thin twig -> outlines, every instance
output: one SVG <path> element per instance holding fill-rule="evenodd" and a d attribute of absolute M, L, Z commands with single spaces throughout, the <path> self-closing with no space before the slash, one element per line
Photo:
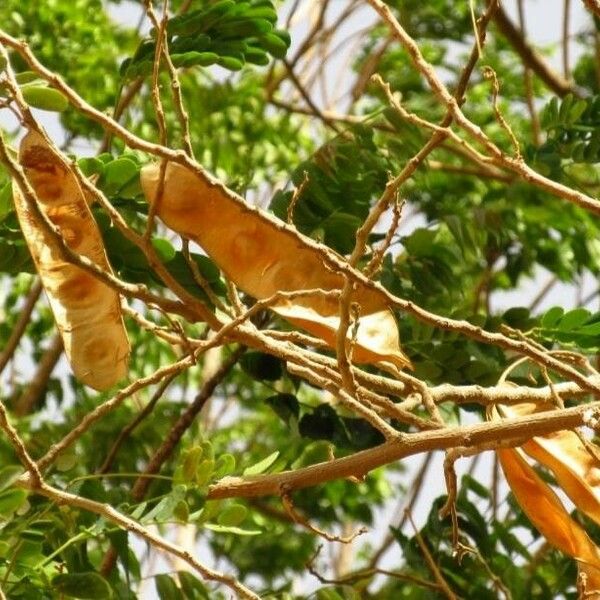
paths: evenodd
<path fill-rule="evenodd" d="M 457 600 L 457 597 L 451 589 L 443 577 L 424 540 L 418 531 L 409 513 L 408 519 L 412 525 L 417 542 L 422 552 L 426 562 L 434 577 L 440 586 L 441 590 L 449 600 Z"/>
<path fill-rule="evenodd" d="M 145 540 L 152 546 L 182 560 L 205 579 L 221 583 L 231 589 L 244 599 L 259 600 L 261 598 L 234 578 L 209 568 L 198 561 L 193 554 L 172 543 L 131 519 L 108 504 L 97 502 L 88 498 L 62 491 L 42 481 L 38 486 L 27 480 L 21 479 L 18 483 L 22 488 L 29 489 L 46 497 L 60 505 L 66 505 L 84 510 L 98 515 Z"/>
<path fill-rule="evenodd" d="M 286 512 L 293 521 L 330 542 L 339 542 L 343 544 L 350 544 L 359 536 L 367 532 L 368 531 L 366 527 L 362 527 L 351 534 L 347 536 L 340 536 L 329 533 L 315 526 L 307 519 L 296 510 L 292 501 L 290 494 L 282 493 L 281 497 L 281 501 Z"/>
<path fill-rule="evenodd" d="M 38 489 L 42 483 L 42 478 L 38 466 L 28 453 L 24 443 L 19 436 L 16 430 L 11 424 L 9 420 L 7 411 L 3 403 L 0 400 L 0 427 L 5 433 L 16 454 L 20 461 L 27 470 L 28 474 L 26 475 L 33 489 Z"/>
<path fill-rule="evenodd" d="M 295 189 L 290 200 L 287 210 L 287 223 L 293 226 L 293 220 L 294 210 L 298 201 L 302 195 L 309 181 L 308 172 L 304 170 L 303 179 L 299 186 Z"/>
<path fill-rule="evenodd" d="M 165 378 L 159 385 L 157 389 L 151 398 L 144 407 L 128 425 L 120 431 L 117 438 L 111 447 L 98 471 L 99 474 L 105 474 L 109 472 L 111 468 L 117 453 L 124 442 L 138 426 L 141 422 L 149 416 L 157 403 L 173 380 L 177 377 L 178 373 L 172 373 Z"/>
<path fill-rule="evenodd" d="M 487 66 L 483 68 L 483 77 L 492 81 L 492 105 L 497 121 L 507 134 L 513 146 L 515 156 L 517 160 L 522 160 L 520 145 L 512 129 L 502 114 L 498 106 L 498 98 L 500 87 L 495 71 L 491 67 Z"/>

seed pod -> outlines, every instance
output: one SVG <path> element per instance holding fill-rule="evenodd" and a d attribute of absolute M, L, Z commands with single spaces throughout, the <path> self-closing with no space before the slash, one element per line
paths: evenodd
<path fill-rule="evenodd" d="M 226 276 L 245 292 L 258 299 L 269 298 L 279 291 L 296 291 L 308 289 L 341 290 L 345 281 L 343 275 L 330 269 L 324 264 L 322 254 L 314 241 L 294 231 L 274 216 L 246 204 L 243 199 L 185 167 L 174 163 L 168 163 L 165 174 L 162 197 L 158 200 L 157 213 L 167 226 L 199 244 L 223 271 Z M 410 362 L 400 349 L 397 325 L 384 294 L 356 279 L 351 301 L 360 307 L 360 320 L 352 360 L 365 363 L 390 362 L 401 368 L 410 367 Z M 337 331 L 339 324 L 339 302 L 334 298 L 313 295 L 279 302 L 271 308 L 288 321 L 319 337 L 335 349 Z M 160 167 L 156 164 L 144 166 L 141 173 L 142 188 L 149 202 L 154 200 L 159 185 Z"/>
<path fill-rule="evenodd" d="M 108 389 L 126 374 L 130 347 L 123 321 L 118 293 L 88 272 L 65 261 L 55 241 L 33 214 L 18 187 L 13 185 L 13 194 L 16 210 L 23 233 L 45 290 L 64 344 L 66 354 L 77 379 L 98 390 Z M 67 165 L 38 132 L 30 131 L 21 142 L 18 161 L 24 168 L 27 179 L 36 193 L 40 209 L 57 228 L 70 249 L 88 258 L 104 270 L 111 272 L 101 236 L 75 176 Z"/>
<path fill-rule="evenodd" d="M 522 509 L 534 525 L 550 544 L 577 561 L 579 571 L 587 573 L 589 589 L 597 592 L 600 587 L 600 550 L 587 534 L 583 527 L 570 516 L 557 495 L 536 473 L 534 469 L 527 463 L 519 449 L 505 448 L 496 450 L 504 474 L 514 495 Z"/>
<path fill-rule="evenodd" d="M 577 507 L 589 517 L 600 524 L 600 467 L 598 457 L 600 449 L 591 442 L 586 445 L 575 431 L 561 430 L 542 436 L 537 436 L 525 442 L 521 447 L 532 458 L 552 471 L 558 484 Z M 532 414 L 554 409 L 555 405 L 549 403 L 543 404 L 522 403 L 514 406 L 498 405 L 497 410 L 504 418 L 512 418 Z"/>
<path fill-rule="evenodd" d="M 590 538 L 585 530 L 569 513 L 555 492 L 536 472 L 525 458 L 525 453 L 553 472 L 557 483 L 579 509 L 598 522 L 600 515 L 600 491 L 597 481 L 597 460 L 593 448 L 585 448 L 579 437 L 574 431 L 562 430 L 543 436 L 536 436 L 527 441 L 519 448 L 499 448 L 496 453 L 507 481 L 517 501 L 536 529 L 546 538 L 549 543 L 564 553 L 576 559 L 579 573 L 587 576 L 587 592 L 600 590 L 600 550 Z M 537 413 L 554 408 L 550 403 L 540 405 L 522 403 L 514 406 L 498 405 L 489 408 L 487 414 L 489 420 L 498 421 L 505 417 L 512 418 Z"/>

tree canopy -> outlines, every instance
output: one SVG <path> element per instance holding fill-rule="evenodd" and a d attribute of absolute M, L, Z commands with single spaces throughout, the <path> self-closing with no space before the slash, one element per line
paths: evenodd
<path fill-rule="evenodd" d="M 598 431 L 600 320 L 597 277 L 600 269 L 600 6 L 595 0 L 539 4 L 440 0 L 285 0 L 48 0 L 44 2 L 2 1 L 0 15 L 0 599 L 108 598 L 326 600 L 452 598 L 600 598 L 600 501 Z M 557 26 L 544 46 L 532 35 L 540 15 L 553 12 Z"/>

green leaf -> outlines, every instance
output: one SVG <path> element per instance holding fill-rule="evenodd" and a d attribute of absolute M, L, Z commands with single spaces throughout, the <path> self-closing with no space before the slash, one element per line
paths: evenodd
<path fill-rule="evenodd" d="M 235 457 L 231 454 L 221 454 L 217 459 L 215 465 L 214 472 L 213 476 L 217 479 L 221 478 L 232 473 L 235 469 L 236 463 Z"/>
<path fill-rule="evenodd" d="M 110 190 L 111 194 L 116 192 L 131 180 L 138 175 L 139 167 L 133 160 L 125 157 L 121 157 L 105 165 L 102 181 L 102 185 L 108 190 Z"/>
<path fill-rule="evenodd" d="M 19 85 L 23 85 L 31 83 L 35 81 L 43 82 L 37 72 L 31 71 L 23 71 L 15 75 L 15 79 Z"/>
<path fill-rule="evenodd" d="M 240 360 L 241 367 L 246 373 L 255 379 L 269 381 L 275 381 L 281 378 L 283 374 L 282 362 L 277 358 L 265 353 L 255 351 L 245 353 Z"/>
<path fill-rule="evenodd" d="M 0 221 L 1 223 L 9 213 L 14 210 L 12 198 L 12 184 L 9 180 L 5 185 L 0 188 Z"/>
<path fill-rule="evenodd" d="M 523 329 L 527 328 L 529 322 L 530 316 L 530 310 L 526 307 L 514 307 L 509 309 L 502 315 L 502 319 L 511 327 Z"/>
<path fill-rule="evenodd" d="M 332 455 L 333 449 L 333 445 L 328 441 L 322 440 L 318 440 L 307 445 L 302 452 L 302 453 L 291 465 L 292 470 L 318 463 L 329 461 Z"/>
<path fill-rule="evenodd" d="M 203 453 L 201 446 L 195 446 L 186 450 L 183 456 L 182 465 L 182 473 L 185 482 L 190 482 L 195 481 L 195 479 L 199 463 Z"/>
<path fill-rule="evenodd" d="M 176 255 L 176 250 L 168 240 L 163 238 L 152 238 L 152 244 L 158 255 L 160 259 L 163 263 L 167 263 L 174 259 Z"/>
<path fill-rule="evenodd" d="M 286 54 L 289 45 L 284 37 L 278 34 L 281 32 L 275 32 L 271 33 L 267 33 L 260 36 L 260 42 L 265 49 L 276 58 L 284 58 Z"/>
<path fill-rule="evenodd" d="M 53 112 L 61 112 L 66 110 L 69 106 L 69 102 L 62 93 L 54 89 L 44 86 L 31 84 L 22 87 L 23 96 L 26 102 L 31 106 L 38 109 Z"/>
<path fill-rule="evenodd" d="M 190 513 L 189 512 L 189 506 L 187 502 L 181 499 L 176 505 L 173 511 L 173 516 L 180 521 L 186 523 L 188 522 Z"/>
<path fill-rule="evenodd" d="M 298 399 L 292 394 L 281 393 L 268 397 L 265 401 L 284 423 L 289 424 L 291 419 L 298 420 L 300 412 L 300 405 Z"/>
<path fill-rule="evenodd" d="M 596 322 L 596 323 L 585 325 L 579 328 L 576 332 L 578 336 L 594 336 L 592 337 L 600 336 L 600 322 Z"/>
<path fill-rule="evenodd" d="M 243 59 L 236 58 L 231 56 L 220 56 L 218 59 L 217 64 L 222 67 L 229 70 L 234 71 L 238 71 L 242 69 L 244 65 Z"/>
<path fill-rule="evenodd" d="M 85 157 L 87 158 L 82 158 L 77 161 L 78 166 L 86 177 L 90 177 L 90 176 L 95 174 L 102 175 L 104 171 L 104 162 L 99 159 L 95 157 Z"/>
<path fill-rule="evenodd" d="M 219 513 L 217 520 L 218 524 L 223 526 L 234 527 L 240 525 L 246 518 L 248 511 L 246 507 L 240 504 L 236 503 L 227 506 Z"/>
<path fill-rule="evenodd" d="M 578 329 L 582 325 L 589 320 L 591 313 L 587 309 L 581 308 L 577 308 L 564 314 L 559 323 L 558 324 L 558 329 L 565 332 Z"/>
<path fill-rule="evenodd" d="M 172 492 L 160 500 L 153 509 L 151 509 L 145 516 L 144 514 L 143 522 L 151 522 L 155 521 L 159 523 L 167 521 L 171 519 L 179 503 L 184 499 L 186 488 L 184 485 L 175 485 Z"/>
<path fill-rule="evenodd" d="M 212 477 L 215 469 L 215 459 L 203 459 L 198 466 L 196 473 L 196 482 L 198 486 L 203 486 L 208 483 Z"/>
<path fill-rule="evenodd" d="M 71 598 L 75 598 L 97 600 L 113 597 L 112 589 L 106 579 L 97 573 L 93 572 L 85 572 L 81 573 L 63 573 L 56 576 L 52 579 L 52 584 L 58 593 Z"/>
<path fill-rule="evenodd" d="M 466 487 L 472 491 L 480 497 L 484 499 L 489 499 L 491 496 L 489 489 L 483 485 L 473 477 L 465 473 L 461 479 L 461 485 Z"/>
<path fill-rule="evenodd" d="M 165 574 L 161 574 L 154 577 L 157 592 L 160 600 L 184 600 L 184 597 L 181 591 L 172 578 Z"/>
<path fill-rule="evenodd" d="M 0 491 L 1 491 L 11 486 L 24 472 L 23 466 L 15 465 L 9 465 L 0 469 Z"/>
<path fill-rule="evenodd" d="M 182 591 L 186 600 L 210 600 L 209 592 L 203 582 L 187 571 L 180 571 L 178 574 L 178 578 L 180 582 Z"/>
<path fill-rule="evenodd" d="M 219 55 L 214 52 L 205 52 L 191 51 L 186 53 L 174 54 L 172 55 L 172 59 L 175 66 L 179 68 L 182 68 L 194 66 L 209 66 L 219 62 Z"/>
<path fill-rule="evenodd" d="M 280 453 L 279 451 L 275 451 L 264 459 L 253 465 L 244 469 L 243 474 L 245 476 L 249 476 L 261 474 L 268 470 L 276 461 Z"/>
<path fill-rule="evenodd" d="M 58 470 L 62 472 L 65 472 L 75 467 L 79 462 L 78 455 L 74 452 L 67 452 L 60 453 L 55 462 L 55 465 Z"/>
<path fill-rule="evenodd" d="M 547 328 L 551 328 L 555 326 L 564 314 L 564 310 L 561 306 L 556 306 L 549 309 L 543 316 L 540 323 L 542 327 Z"/>
<path fill-rule="evenodd" d="M 10 516 L 22 506 L 26 501 L 28 494 L 26 490 L 13 488 L 11 489 L 6 489 L 0 493 L 0 515 L 6 517 Z"/>
<path fill-rule="evenodd" d="M 407 250 L 411 255 L 418 256 L 426 256 L 430 255 L 433 244 L 438 232 L 423 228 L 418 228 L 409 236 L 405 237 L 402 241 Z"/>

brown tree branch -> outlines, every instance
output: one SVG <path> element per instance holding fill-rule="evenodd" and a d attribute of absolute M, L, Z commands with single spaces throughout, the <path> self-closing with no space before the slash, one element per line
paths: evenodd
<path fill-rule="evenodd" d="M 48 347 L 44 353 L 39 363 L 36 371 L 25 390 L 15 403 L 14 412 L 19 417 L 29 414 L 35 410 L 45 392 L 50 377 L 55 367 L 63 352 L 63 344 L 61 336 L 57 333 L 52 338 Z"/>
<path fill-rule="evenodd" d="M 292 471 L 249 477 L 228 477 L 209 487 L 208 498 L 213 499 L 281 495 L 282 491 L 292 491 L 322 484 L 335 479 L 363 476 L 373 469 L 419 453 L 456 447 L 474 448 L 485 447 L 492 442 L 508 443 L 514 439 L 516 444 L 521 440 L 565 429 L 571 429 L 587 424 L 591 415 L 600 408 L 600 402 L 559 410 L 541 412 L 525 417 L 458 427 L 452 427 L 409 434 L 399 434 L 399 438 L 350 456 Z"/>
<path fill-rule="evenodd" d="M 30 51 L 27 45 L 0 31 L 0 41 L 15 49 L 36 72 L 64 94 L 71 103 L 83 113 L 120 137 L 131 147 L 174 161 L 187 167 L 211 184 L 220 188 L 227 196 L 244 205 L 249 212 L 257 212 L 256 208 L 249 206 L 238 196 L 223 185 L 183 152 L 175 151 L 139 138 L 104 114 L 88 104 L 57 75 L 43 66 Z M 387 7 L 378 0 L 368 0 L 389 19 L 395 33 L 406 44 L 418 68 L 425 72 L 434 90 L 447 105 L 451 113 L 444 122 L 455 118 L 468 131 L 492 150 L 500 154 L 495 158 L 501 165 L 516 171 L 524 178 L 584 206 L 600 209 L 600 203 L 595 200 L 541 176 L 522 163 L 506 157 L 494 146 L 480 130 L 466 119 L 458 107 L 459 102 L 453 99 L 425 60 L 414 42 L 399 25 Z M 529 345 L 522 341 L 516 342 L 506 337 L 488 333 L 467 323 L 443 319 L 412 304 L 394 297 L 385 290 L 363 276 L 325 247 L 302 237 L 302 243 L 315 248 L 321 253 L 325 262 L 336 270 L 349 275 L 353 278 L 383 291 L 389 298 L 391 304 L 414 315 L 418 319 L 438 327 L 457 331 L 486 343 L 501 341 L 501 347 L 522 353 L 529 350 Z M 546 359 L 538 350 L 536 354 L 526 354 L 585 386 L 587 382 L 575 369 L 566 366 L 555 359 Z M 402 173 L 401 178 L 415 168 L 444 135 L 436 133 Z M 254 333 L 240 327 L 231 337 L 249 345 L 255 345 L 257 341 Z M 456 91 L 457 97 L 464 89 L 477 54 L 474 50 Z M 482 37 L 486 19 L 491 17 L 495 5 L 491 4 L 479 21 Z M 278 223 L 279 228 L 288 235 L 299 238 L 298 231 Z M 207 310 L 208 315 L 201 315 L 210 323 L 214 322 L 215 316 Z M 174 307 L 165 309 L 174 312 L 181 311 L 180 303 L 176 303 Z M 82 261 L 82 266 L 97 270 L 94 264 L 89 265 Z M 140 296 L 145 296 L 145 289 L 141 295 L 138 286 L 133 286 Z M 262 337 L 260 341 L 268 347 L 267 339 Z M 376 210 L 371 212 L 369 219 L 376 216 Z M 380 208 L 386 201 L 377 204 Z M 595 390 L 600 392 L 600 386 Z"/>
<path fill-rule="evenodd" d="M 42 289 L 41 281 L 37 278 L 31 287 L 22 306 L 19 311 L 19 315 L 11 334 L 0 354 L 0 372 L 1 374 L 12 357 L 28 324 L 36 303 L 40 296 Z"/>
<path fill-rule="evenodd" d="M 81 509 L 98 515 L 147 541 L 151 546 L 159 549 L 182 560 L 205 579 L 218 582 L 228 587 L 235 592 L 242 598 L 252 600 L 259 600 L 261 598 L 234 578 L 209 568 L 198 561 L 190 552 L 185 550 L 154 533 L 115 509 L 109 504 L 97 502 L 77 495 L 62 491 L 43 482 L 36 486 L 29 477 L 22 477 L 18 483 L 20 487 L 31 490 L 50 499 L 59 505 L 65 505 Z"/>
<path fill-rule="evenodd" d="M 527 43 L 521 32 L 510 19 L 502 7 L 500 6 L 494 17 L 494 21 L 500 31 L 510 43 L 521 58 L 525 66 L 530 68 L 540 79 L 551 90 L 559 96 L 563 97 L 570 93 L 576 94 L 577 92 L 570 82 L 553 70 L 539 53 Z"/>
<path fill-rule="evenodd" d="M 583 2 L 587 9 L 598 18 L 600 18 L 600 0 L 583 0 Z"/>

